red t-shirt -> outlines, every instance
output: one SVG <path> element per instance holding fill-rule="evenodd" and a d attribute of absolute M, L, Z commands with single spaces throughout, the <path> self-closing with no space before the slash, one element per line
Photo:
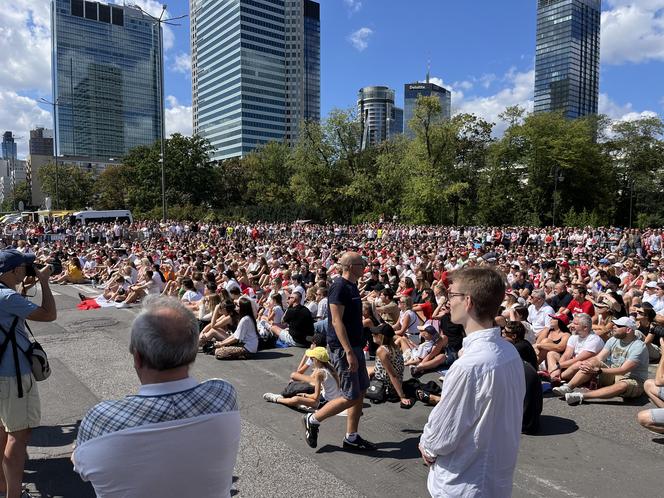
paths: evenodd
<path fill-rule="evenodd" d="M 588 300 L 584 300 L 584 301 L 581 305 L 577 300 L 573 299 L 569 304 L 567 308 L 569 310 L 573 313 L 571 314 L 586 313 L 592 317 L 594 314 L 594 307 L 592 303 Z"/>

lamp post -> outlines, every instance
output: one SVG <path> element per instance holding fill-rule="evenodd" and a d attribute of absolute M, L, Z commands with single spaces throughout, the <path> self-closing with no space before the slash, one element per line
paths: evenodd
<path fill-rule="evenodd" d="M 556 225 L 556 219 L 557 197 L 557 190 L 558 182 L 564 180 L 564 176 L 558 165 L 554 165 L 550 173 L 550 178 L 552 175 L 554 182 L 553 200 L 552 213 L 552 223 L 555 228 Z"/>
<path fill-rule="evenodd" d="M 59 176 L 58 153 L 58 146 L 57 123 L 57 119 L 56 114 L 59 104 L 57 98 L 54 103 L 42 97 L 43 98 L 38 99 L 43 103 L 53 106 L 54 139 L 54 148 L 55 170 L 55 204 L 56 210 L 59 209 Z"/>
<path fill-rule="evenodd" d="M 137 5 L 132 5 L 139 10 L 146 16 L 150 18 L 157 27 L 158 31 L 159 45 L 159 62 L 158 83 L 160 106 L 160 118 L 161 138 L 160 142 L 161 146 L 160 155 L 160 159 L 162 202 L 162 221 L 165 221 L 167 216 L 166 205 L 165 180 L 165 118 L 164 95 L 164 80 L 163 47 L 163 35 L 162 24 L 167 24 L 175 26 L 179 26 L 179 24 L 170 22 L 187 17 L 186 15 L 179 16 L 174 18 L 163 19 L 167 9 L 167 5 L 163 3 L 161 12 L 158 18 L 148 13 Z"/>

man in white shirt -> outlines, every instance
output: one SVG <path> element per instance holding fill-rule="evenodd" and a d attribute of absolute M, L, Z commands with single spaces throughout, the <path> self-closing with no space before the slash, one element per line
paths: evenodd
<path fill-rule="evenodd" d="M 550 315 L 556 314 L 552 307 L 545 303 L 545 292 L 541 289 L 537 289 L 532 292 L 531 299 L 532 304 L 528 308 L 528 321 L 531 323 L 536 336 L 544 329 L 550 326 L 551 319 Z"/>
<path fill-rule="evenodd" d="M 575 315 L 570 328 L 576 333 L 570 337 L 567 343 L 566 350 L 561 354 L 551 350 L 547 354 L 547 367 L 552 380 L 559 380 L 569 381 L 579 369 L 583 362 L 597 355 L 604 348 L 604 341 L 592 331 L 592 319 L 588 314 L 580 313 Z"/>
<path fill-rule="evenodd" d="M 235 389 L 227 382 L 217 379 L 199 383 L 189 375 L 189 369 L 195 360 L 198 348 L 198 323 L 194 315 L 182 304 L 173 298 L 155 297 L 145 301 L 143 310 L 134 321 L 131 332 L 130 347 L 135 369 L 142 385 L 137 394 L 120 400 L 102 402 L 91 409 L 82 421 L 72 459 L 75 469 L 84 480 L 91 482 L 99 498 L 140 498 L 151 496 L 180 498 L 185 496 L 208 497 L 229 496 L 240 437 L 240 419 Z"/>
<path fill-rule="evenodd" d="M 505 292 L 503 277 L 496 270 L 485 268 L 467 268 L 454 273 L 448 295 L 452 322 L 463 326 L 467 336 L 463 342 L 463 354 L 452 366 L 447 373 L 441 396 L 441 402 L 432 410 L 420 440 L 420 450 L 425 463 L 430 466 L 428 489 L 432 497 L 455 496 L 473 497 L 488 496 L 499 498 L 511 496 L 513 476 L 519 447 L 525 390 L 525 380 L 523 363 L 516 349 L 501 337 L 500 329 L 494 326 L 494 320 Z"/>

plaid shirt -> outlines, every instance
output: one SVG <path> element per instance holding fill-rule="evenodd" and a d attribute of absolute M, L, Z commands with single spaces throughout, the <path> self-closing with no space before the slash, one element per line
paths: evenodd
<path fill-rule="evenodd" d="M 114 432 L 145 425 L 191 418 L 199 416 L 238 410 L 238 406 L 235 388 L 226 381 L 214 379 L 198 384 L 195 379 L 189 378 L 181 381 L 143 386 L 137 395 L 132 395 L 120 400 L 105 401 L 98 404 L 89 411 L 81 423 L 78 433 L 77 446 L 91 439 Z"/>

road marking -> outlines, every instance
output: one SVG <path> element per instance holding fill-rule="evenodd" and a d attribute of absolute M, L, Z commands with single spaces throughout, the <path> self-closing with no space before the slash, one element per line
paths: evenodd
<path fill-rule="evenodd" d="M 583 496 L 573 492 L 563 486 L 557 484 L 547 479 L 542 478 L 536 475 L 518 468 L 517 471 L 522 474 L 528 478 L 534 479 L 539 484 L 545 487 L 555 491 L 561 494 L 574 498 L 584 498 Z"/>
<path fill-rule="evenodd" d="M 55 291 L 51 291 L 53 296 L 59 296 L 63 294 L 60 293 Z"/>

